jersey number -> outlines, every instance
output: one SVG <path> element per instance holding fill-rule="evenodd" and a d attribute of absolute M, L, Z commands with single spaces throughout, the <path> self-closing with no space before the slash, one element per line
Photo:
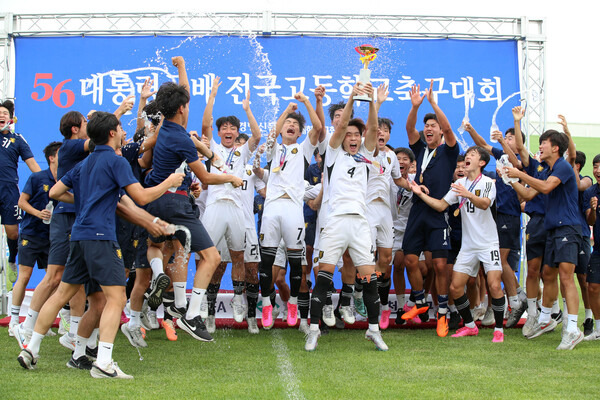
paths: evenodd
<path fill-rule="evenodd" d="M 241 187 L 242 190 L 247 190 L 247 186 L 248 182 L 247 180 L 243 180 L 243 183 Z"/>
<path fill-rule="evenodd" d="M 353 176 L 355 172 L 356 167 L 353 167 L 351 168 L 346 172 L 350 175 L 351 178 L 353 178 Z"/>
<path fill-rule="evenodd" d="M 3 138 L 2 147 L 7 148 L 9 147 L 11 143 L 10 138 Z"/>
<path fill-rule="evenodd" d="M 466 210 L 466 212 L 470 213 L 474 213 L 475 209 L 475 208 L 474 204 L 469 201 L 467 201 L 464 206 L 465 206 Z"/>

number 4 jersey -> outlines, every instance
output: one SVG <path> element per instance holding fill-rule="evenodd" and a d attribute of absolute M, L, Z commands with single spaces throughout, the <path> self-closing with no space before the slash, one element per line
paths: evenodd
<path fill-rule="evenodd" d="M 458 179 L 455 183 L 460 184 L 479 197 L 486 197 L 491 200 L 490 207 L 484 210 L 476 207 L 467 199 L 460 209 L 462 229 L 462 242 L 461 249 L 472 250 L 488 249 L 491 246 L 498 246 L 498 237 L 496 228 L 496 224 L 492 215 L 491 206 L 495 200 L 496 194 L 496 189 L 493 180 L 483 174 L 480 179 L 473 187 L 473 181 L 468 180 L 466 177 Z M 442 198 L 450 205 L 462 202 L 463 198 L 458 196 L 452 189 Z"/>

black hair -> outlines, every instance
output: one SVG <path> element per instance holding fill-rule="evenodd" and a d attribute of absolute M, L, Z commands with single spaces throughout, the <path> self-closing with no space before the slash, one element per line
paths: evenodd
<path fill-rule="evenodd" d="M 146 128 L 144 127 L 140 127 L 142 128 L 137 129 L 135 133 L 133 138 L 133 142 L 137 142 L 144 139 L 146 136 Z"/>
<path fill-rule="evenodd" d="M 52 156 L 56 156 L 58 150 L 62 144 L 61 142 L 55 141 L 47 145 L 43 150 L 44 155 L 46 160 L 49 165 L 51 161 L 48 159 Z"/>
<path fill-rule="evenodd" d="M 595 156 L 593 160 L 593 165 L 599 163 L 600 163 L 600 154 L 599 154 Z"/>
<path fill-rule="evenodd" d="M 488 152 L 482 147 L 478 146 L 472 146 L 465 151 L 465 155 L 472 151 L 477 151 L 480 157 L 480 160 L 485 162 L 484 166 L 480 168 L 482 170 L 486 167 L 490 160 L 490 156 Z"/>
<path fill-rule="evenodd" d="M 4 100 L 1 104 L 0 102 L 0 107 L 2 107 L 6 108 L 9 112 L 9 117 L 12 119 L 14 115 L 14 102 L 10 100 Z"/>
<path fill-rule="evenodd" d="M 460 162 L 464 162 L 465 160 L 465 154 L 459 154 L 457 158 L 457 163 Z"/>
<path fill-rule="evenodd" d="M 333 104 L 330 105 L 328 109 L 330 120 L 333 121 L 335 114 L 336 110 L 344 109 L 346 105 L 347 104 L 342 101 L 341 102 Z M 353 108 L 351 114 L 350 118 L 352 119 L 354 116 L 354 112 Z"/>
<path fill-rule="evenodd" d="M 583 169 L 586 163 L 586 155 L 584 152 L 580 151 L 576 151 L 575 164 L 579 164 L 580 166 L 580 171 Z"/>
<path fill-rule="evenodd" d="M 424 118 L 423 123 L 425 124 L 431 119 L 432 119 L 439 123 L 439 122 L 435 113 L 427 113 Z"/>
<path fill-rule="evenodd" d="M 242 140 L 244 140 L 246 143 L 249 139 L 249 136 L 247 134 L 241 133 L 240 133 L 236 139 L 235 141 L 238 142 Z"/>
<path fill-rule="evenodd" d="M 351 119 L 348 123 L 348 126 L 352 126 L 357 127 L 361 135 L 361 136 L 365 133 L 366 127 L 366 126 L 362 119 L 358 118 L 353 118 L 355 119 Z"/>
<path fill-rule="evenodd" d="M 288 118 L 295 119 L 298 123 L 300 132 L 302 132 L 304 128 L 305 122 L 306 122 L 304 117 L 301 113 L 297 112 L 293 112 L 295 113 L 289 113 L 286 118 L 287 120 Z"/>
<path fill-rule="evenodd" d="M 387 145 L 386 143 L 386 147 L 391 150 L 394 151 L 394 147 L 388 143 Z"/>
<path fill-rule="evenodd" d="M 229 123 L 237 128 L 238 132 L 240 128 L 240 121 L 237 117 L 233 116 L 224 116 L 226 117 L 221 117 L 217 119 L 215 123 L 219 131 L 222 125 L 226 123 Z"/>
<path fill-rule="evenodd" d="M 154 127 L 158 126 L 160 122 L 160 118 L 161 114 L 160 110 L 158 109 L 158 105 L 156 101 L 151 101 L 147 103 L 143 109 L 143 111 L 146 115 L 146 118 L 151 122 Z"/>
<path fill-rule="evenodd" d="M 415 160 L 416 159 L 413 151 L 409 148 L 401 147 L 399 147 L 394 150 L 394 151 L 396 155 L 400 153 L 404 154 L 408 156 L 412 164 Z"/>
<path fill-rule="evenodd" d="M 564 153 L 568 148 L 569 141 L 566 135 L 555 130 L 551 129 L 546 131 L 540 136 L 539 141 L 539 145 L 544 141 L 549 140 L 552 146 L 559 146 L 559 157 L 562 157 Z"/>
<path fill-rule="evenodd" d="M 114 114 L 106 112 L 98 111 L 90 120 L 88 123 L 88 135 L 95 145 L 104 145 L 108 142 L 110 131 L 116 131 L 120 123 L 119 119 Z"/>
<path fill-rule="evenodd" d="M 72 135 L 72 127 L 76 127 L 81 128 L 82 123 L 84 119 L 84 117 L 80 112 L 76 111 L 70 111 L 63 115 L 60 121 L 60 131 L 62 135 L 63 135 L 65 139 L 70 139 Z"/>
<path fill-rule="evenodd" d="M 511 127 L 506 130 L 504 135 L 505 137 L 510 134 L 510 135 L 515 135 L 515 131 L 514 127 Z M 524 144 L 526 143 L 526 138 L 525 134 L 521 131 L 523 145 Z"/>
<path fill-rule="evenodd" d="M 184 86 L 175 84 L 174 82 L 165 82 L 160 87 L 156 96 L 156 102 L 160 111 L 166 119 L 170 119 L 174 117 L 181 106 L 186 106 L 190 100 L 190 94 Z"/>
<path fill-rule="evenodd" d="M 383 125 L 387 126 L 389 132 L 391 133 L 392 131 L 392 127 L 393 123 L 390 119 L 386 118 L 378 118 L 378 126 L 382 126 Z"/>

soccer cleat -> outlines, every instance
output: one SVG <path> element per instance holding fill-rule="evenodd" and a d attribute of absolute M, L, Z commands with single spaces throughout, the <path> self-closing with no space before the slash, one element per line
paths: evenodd
<path fill-rule="evenodd" d="M 495 318 L 492 307 L 488 306 L 483 317 L 482 322 L 481 320 L 482 325 L 486 326 L 490 326 L 495 324 Z"/>
<path fill-rule="evenodd" d="M 365 306 L 363 298 L 356 298 L 355 296 L 354 301 L 354 305 L 357 313 L 363 317 L 367 317 L 367 313 L 366 306 Z"/>
<path fill-rule="evenodd" d="M 122 324 L 121 329 L 122 333 L 126 336 L 132 346 L 138 348 L 144 348 L 148 346 L 143 337 L 141 329 L 139 326 L 132 328 L 129 327 L 129 324 Z"/>
<path fill-rule="evenodd" d="M 543 334 L 544 333 L 551 332 L 555 328 L 557 324 L 556 320 L 555 320 L 551 318 L 548 322 L 542 323 L 541 324 L 538 320 L 533 327 L 529 336 L 527 336 L 528 339 L 532 339 L 537 337 Z"/>
<path fill-rule="evenodd" d="M 209 305 L 207 299 L 203 299 L 201 303 L 200 310 L 200 316 L 204 319 L 206 319 L 208 317 L 209 313 Z M 185 315 L 180 316 L 182 317 L 177 317 L 179 318 L 181 318 Z M 173 305 L 174 307 L 174 303 L 173 301 Z"/>
<path fill-rule="evenodd" d="M 522 302 L 521 302 L 518 307 L 512 308 L 507 319 L 506 324 L 506 328 L 511 328 L 517 325 L 519 322 L 523 314 L 527 309 L 527 304 Z"/>
<path fill-rule="evenodd" d="M 92 362 L 87 356 L 83 355 L 81 356 L 75 360 L 72 356 L 66 365 L 67 367 L 75 369 L 87 370 L 91 370 L 92 366 Z"/>
<path fill-rule="evenodd" d="M 590 341 L 599 340 L 600 338 L 600 332 L 596 331 L 594 331 L 589 335 L 584 337 L 583 341 Z"/>
<path fill-rule="evenodd" d="M 105 378 L 128 379 L 133 379 L 133 376 L 125 374 L 118 366 L 116 362 L 112 361 L 106 368 L 99 367 L 97 363 L 93 361 L 92 367 L 90 373 L 93 378 Z"/>
<path fill-rule="evenodd" d="M 537 315 L 531 315 L 529 313 L 526 321 L 522 328 L 522 333 L 524 337 L 529 337 L 527 336 L 531 335 L 532 330 L 535 325 L 537 321 Z"/>
<path fill-rule="evenodd" d="M 450 315 L 448 321 L 448 329 L 453 331 L 458 330 L 461 319 L 460 314 L 456 311 L 452 312 L 450 312 Z"/>
<path fill-rule="evenodd" d="M 551 318 L 555 320 L 557 324 L 563 323 L 562 322 L 563 318 L 563 314 L 562 310 L 560 310 L 558 311 L 560 312 L 551 314 Z"/>
<path fill-rule="evenodd" d="M 97 357 L 98 352 L 98 348 L 96 347 L 92 348 L 88 346 L 86 346 L 86 350 L 85 352 L 87 357 L 95 360 Z"/>
<path fill-rule="evenodd" d="M 438 313 L 437 316 L 437 321 L 436 332 L 439 337 L 446 337 L 448 333 L 449 329 L 448 324 L 447 315 Z"/>
<path fill-rule="evenodd" d="M 160 273 L 152 283 L 152 286 L 148 295 L 148 304 L 150 308 L 157 309 L 162 303 L 162 298 L 163 292 L 167 289 L 171 282 L 170 278 L 164 273 Z"/>
<path fill-rule="evenodd" d="M 144 312 L 142 312 L 140 316 L 141 318 L 141 323 L 143 327 L 147 330 L 152 330 L 159 329 L 160 326 L 157 319 L 156 311 L 154 311 L 149 309 Z"/>
<path fill-rule="evenodd" d="M 345 329 L 345 325 L 344 321 L 341 316 L 339 308 L 336 308 L 334 311 L 334 316 L 336 321 L 335 326 L 336 329 Z"/>
<path fill-rule="evenodd" d="M 594 323 L 593 319 L 589 318 L 586 318 L 583 324 L 583 328 L 584 336 L 589 336 L 593 331 Z"/>
<path fill-rule="evenodd" d="M 244 321 L 245 313 L 245 309 L 241 296 L 234 296 L 230 303 L 232 307 L 233 311 L 234 320 L 239 323 L 243 322 Z"/>
<path fill-rule="evenodd" d="M 56 332 L 54 332 L 50 327 L 45 335 L 45 337 L 52 337 L 57 336 Z"/>
<path fill-rule="evenodd" d="M 471 310 L 472 316 L 474 321 L 478 321 L 482 319 L 485 315 L 486 310 L 483 306 L 483 303 L 475 307 Z"/>
<path fill-rule="evenodd" d="M 381 313 L 380 317 L 379 324 L 380 329 L 384 330 L 388 328 L 389 324 L 390 314 L 391 316 L 391 311 L 389 308 L 386 310 L 382 310 Z"/>
<path fill-rule="evenodd" d="M 61 309 L 58 314 L 60 319 L 59 322 L 59 327 L 58 334 L 63 335 L 69 332 L 70 330 L 70 310 Z"/>
<path fill-rule="evenodd" d="M 198 340 L 208 342 L 214 341 L 212 337 L 208 332 L 202 319 L 199 315 L 190 320 L 184 317 L 184 318 L 179 319 L 178 324 L 181 328 L 188 333 L 193 337 Z"/>
<path fill-rule="evenodd" d="M 355 320 L 354 311 L 351 306 L 340 306 L 340 313 L 342 317 L 344 322 L 348 324 L 354 324 Z"/>
<path fill-rule="evenodd" d="M 298 308 L 297 304 L 291 304 L 289 301 L 287 304 L 287 322 L 288 326 L 293 327 L 295 327 L 297 323 L 298 317 Z"/>
<path fill-rule="evenodd" d="M 388 351 L 389 348 L 383 340 L 380 331 L 372 331 L 368 329 L 365 334 L 365 339 L 372 341 L 375 345 L 377 350 L 382 351 Z"/>
<path fill-rule="evenodd" d="M 129 319 L 124 312 L 123 310 L 121 314 L 120 324 L 124 324 L 129 322 Z"/>
<path fill-rule="evenodd" d="M 458 337 L 473 336 L 477 336 L 479 331 L 477 327 L 471 328 L 465 326 L 461 328 L 454 334 L 450 336 L 453 337 Z"/>
<path fill-rule="evenodd" d="M 324 305 L 323 308 L 322 314 L 322 318 L 326 325 L 330 327 L 334 327 L 335 325 L 335 317 L 333 311 L 333 306 L 331 305 Z"/>
<path fill-rule="evenodd" d="M 304 333 L 306 335 L 310 334 L 309 333 L 310 328 L 308 323 L 306 319 L 302 319 L 300 320 L 299 331 L 300 331 Z"/>
<path fill-rule="evenodd" d="M 256 318 L 254 317 L 248 317 L 247 320 L 248 328 L 248 332 L 251 334 L 259 334 L 259 332 L 260 332 L 258 327 Z"/>
<path fill-rule="evenodd" d="M 584 339 L 584 335 L 578 328 L 576 332 L 571 332 L 567 331 L 562 335 L 562 339 L 559 345 L 556 349 L 559 350 L 571 350 L 579 343 Z"/>
<path fill-rule="evenodd" d="M 19 323 L 11 323 L 13 322 L 9 323 L 8 332 L 9 337 L 14 337 L 13 330 L 13 328 Z"/>
<path fill-rule="evenodd" d="M 32 331 L 30 330 L 26 330 L 24 329 L 22 324 L 17 324 L 12 328 L 13 335 L 17 341 L 21 349 L 27 348 L 26 347 L 30 340 L 32 335 Z"/>
<path fill-rule="evenodd" d="M 26 348 L 24 348 L 20 353 L 17 359 L 19 363 L 23 368 L 28 369 L 35 369 L 38 361 L 39 357 L 35 357 L 31 351 Z"/>
<path fill-rule="evenodd" d="M 210 315 L 206 318 L 205 322 L 206 328 L 208 332 L 209 333 L 213 334 L 216 330 L 216 320 L 214 315 Z"/>
<path fill-rule="evenodd" d="M 277 303 L 275 303 L 274 307 L 272 304 L 272 318 L 274 322 L 278 317 L 279 317 L 282 312 L 282 307 Z"/>
<path fill-rule="evenodd" d="M 71 337 L 70 334 L 66 334 L 62 336 L 61 336 L 59 340 L 60 344 L 64 346 L 66 348 L 72 351 L 76 350 L 75 349 L 76 340 L 75 336 Z"/>
<path fill-rule="evenodd" d="M 271 305 L 267 306 L 263 306 L 262 311 L 262 324 L 264 329 L 268 330 L 272 328 L 274 324 L 273 311 L 273 307 L 274 306 Z"/>
<path fill-rule="evenodd" d="M 165 331 L 168 340 L 171 341 L 177 341 L 177 334 L 172 320 L 163 320 L 162 322 L 162 326 Z"/>
<path fill-rule="evenodd" d="M 504 342 L 504 336 L 503 331 L 494 331 L 493 336 L 492 342 L 495 343 L 500 343 Z"/>
<path fill-rule="evenodd" d="M 184 317 L 187 311 L 185 307 L 176 307 L 174 303 L 170 305 L 169 305 L 167 309 L 167 311 L 173 318 L 177 318 L 180 319 Z"/>
<path fill-rule="evenodd" d="M 427 322 L 429 318 L 428 316 L 428 312 L 429 308 L 428 304 L 426 304 L 419 308 L 417 304 L 411 308 L 402 315 L 402 319 L 407 320 L 408 320 L 415 318 L 418 314 L 420 317 L 422 322 Z"/>
<path fill-rule="evenodd" d="M 17 279 L 18 275 L 18 270 L 17 266 L 15 262 L 8 262 L 8 266 L 7 275 L 8 278 L 11 283 L 15 283 Z"/>
<path fill-rule="evenodd" d="M 398 310 L 396 315 L 395 324 L 395 325 L 399 325 L 398 326 L 406 324 L 407 321 L 402 318 L 402 317 L 405 312 L 404 310 Z"/>
<path fill-rule="evenodd" d="M 309 332 L 306 337 L 305 350 L 308 351 L 314 351 L 316 348 L 318 343 L 318 339 L 321 335 L 321 334 L 320 330 L 310 330 L 309 328 Z"/>

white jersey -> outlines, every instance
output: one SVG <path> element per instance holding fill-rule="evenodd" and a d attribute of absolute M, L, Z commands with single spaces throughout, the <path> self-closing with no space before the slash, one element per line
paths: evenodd
<path fill-rule="evenodd" d="M 328 174 L 324 173 L 322 179 L 323 195 L 321 203 L 321 209 L 326 208 L 329 198 L 329 178 Z M 325 165 L 327 156 L 327 149 L 329 146 L 329 142 L 333 134 L 328 132 L 327 133 L 324 141 L 318 144 L 319 148 L 319 153 L 323 158 L 323 165 Z"/>
<path fill-rule="evenodd" d="M 208 192 L 208 191 L 203 189 L 200 194 L 199 197 L 194 200 L 199 209 L 199 219 L 201 220 L 204 214 L 206 207 L 206 203 Z M 200 180 L 194 175 L 193 174 L 192 181 L 193 183 L 198 182 L 202 187 L 202 184 Z"/>
<path fill-rule="evenodd" d="M 309 164 L 312 158 L 315 146 L 311 144 L 308 134 L 302 143 L 295 143 L 287 146 L 282 144 L 276 143 L 273 147 L 272 151 L 267 155 L 267 162 L 271 163 L 270 168 L 270 172 L 267 184 L 267 195 L 265 201 L 265 207 L 271 202 L 287 194 L 294 203 L 301 207 L 303 206 L 304 186 L 304 173 L 305 169 Z"/>
<path fill-rule="evenodd" d="M 372 165 L 371 164 L 367 190 L 367 204 L 377 199 L 382 199 L 387 206 L 391 208 L 390 198 L 391 184 L 393 184 L 393 179 L 397 179 L 401 177 L 399 164 L 396 156 L 394 152 L 390 150 L 379 151 L 379 154 L 374 158 L 380 165 L 380 169 Z"/>
<path fill-rule="evenodd" d="M 309 185 L 311 184 L 306 185 L 307 181 L 306 181 L 305 185 L 306 187 L 304 197 L 303 199 L 305 203 L 306 202 L 310 200 L 314 200 L 319 194 L 321 190 L 322 184 L 323 183 L 319 183 L 315 185 Z"/>
<path fill-rule="evenodd" d="M 217 154 L 222 159 L 225 165 L 222 171 L 216 168 L 211 168 L 211 173 L 220 174 L 231 174 L 243 179 L 246 165 L 250 159 L 251 155 L 248 142 L 239 147 L 226 148 L 222 145 L 217 143 L 212 139 L 210 145 L 211 150 Z M 209 185 L 208 191 L 207 206 L 219 200 L 231 200 L 237 205 L 241 207 L 242 201 L 242 190 L 239 188 L 234 188 L 230 185 L 225 184 L 223 185 Z"/>
<path fill-rule="evenodd" d="M 498 236 L 496 226 L 490 207 L 484 210 L 476 207 L 468 200 L 460 207 L 462 231 L 462 237 L 461 250 L 475 250 L 486 249 L 494 246 L 498 246 Z M 496 188 L 493 180 L 482 174 L 480 180 L 472 187 L 473 181 L 469 181 L 466 177 L 458 179 L 455 183 L 462 185 L 477 196 L 489 198 L 491 201 L 490 205 L 494 202 L 496 195 Z M 452 189 L 442 198 L 450 205 L 461 202 L 463 198 L 458 196 Z"/>
<path fill-rule="evenodd" d="M 253 227 L 255 223 L 254 213 L 253 212 L 255 192 L 261 190 L 266 187 L 265 183 L 254 174 L 252 165 L 246 165 L 244 173 L 242 177 L 243 181 L 242 188 L 242 201 L 247 228 L 249 227 Z"/>
<path fill-rule="evenodd" d="M 326 174 L 329 175 L 329 200 L 328 217 L 345 214 L 357 214 L 362 216 L 366 216 L 366 202 L 367 184 L 369 173 L 368 169 L 370 164 L 363 162 L 357 161 L 354 156 L 343 150 L 341 145 L 335 149 L 330 146 L 327 147 L 326 162 Z M 373 151 L 368 151 L 362 143 L 356 158 L 363 157 L 371 161 L 373 160 Z"/>
<path fill-rule="evenodd" d="M 391 185 L 392 189 L 390 193 L 390 201 L 394 206 L 391 207 L 392 211 L 393 223 L 394 229 L 399 232 L 405 232 L 409 214 L 412 207 L 412 200 L 413 192 L 405 189 L 394 184 Z M 414 180 L 416 174 L 408 174 L 408 180 L 410 181 Z"/>

